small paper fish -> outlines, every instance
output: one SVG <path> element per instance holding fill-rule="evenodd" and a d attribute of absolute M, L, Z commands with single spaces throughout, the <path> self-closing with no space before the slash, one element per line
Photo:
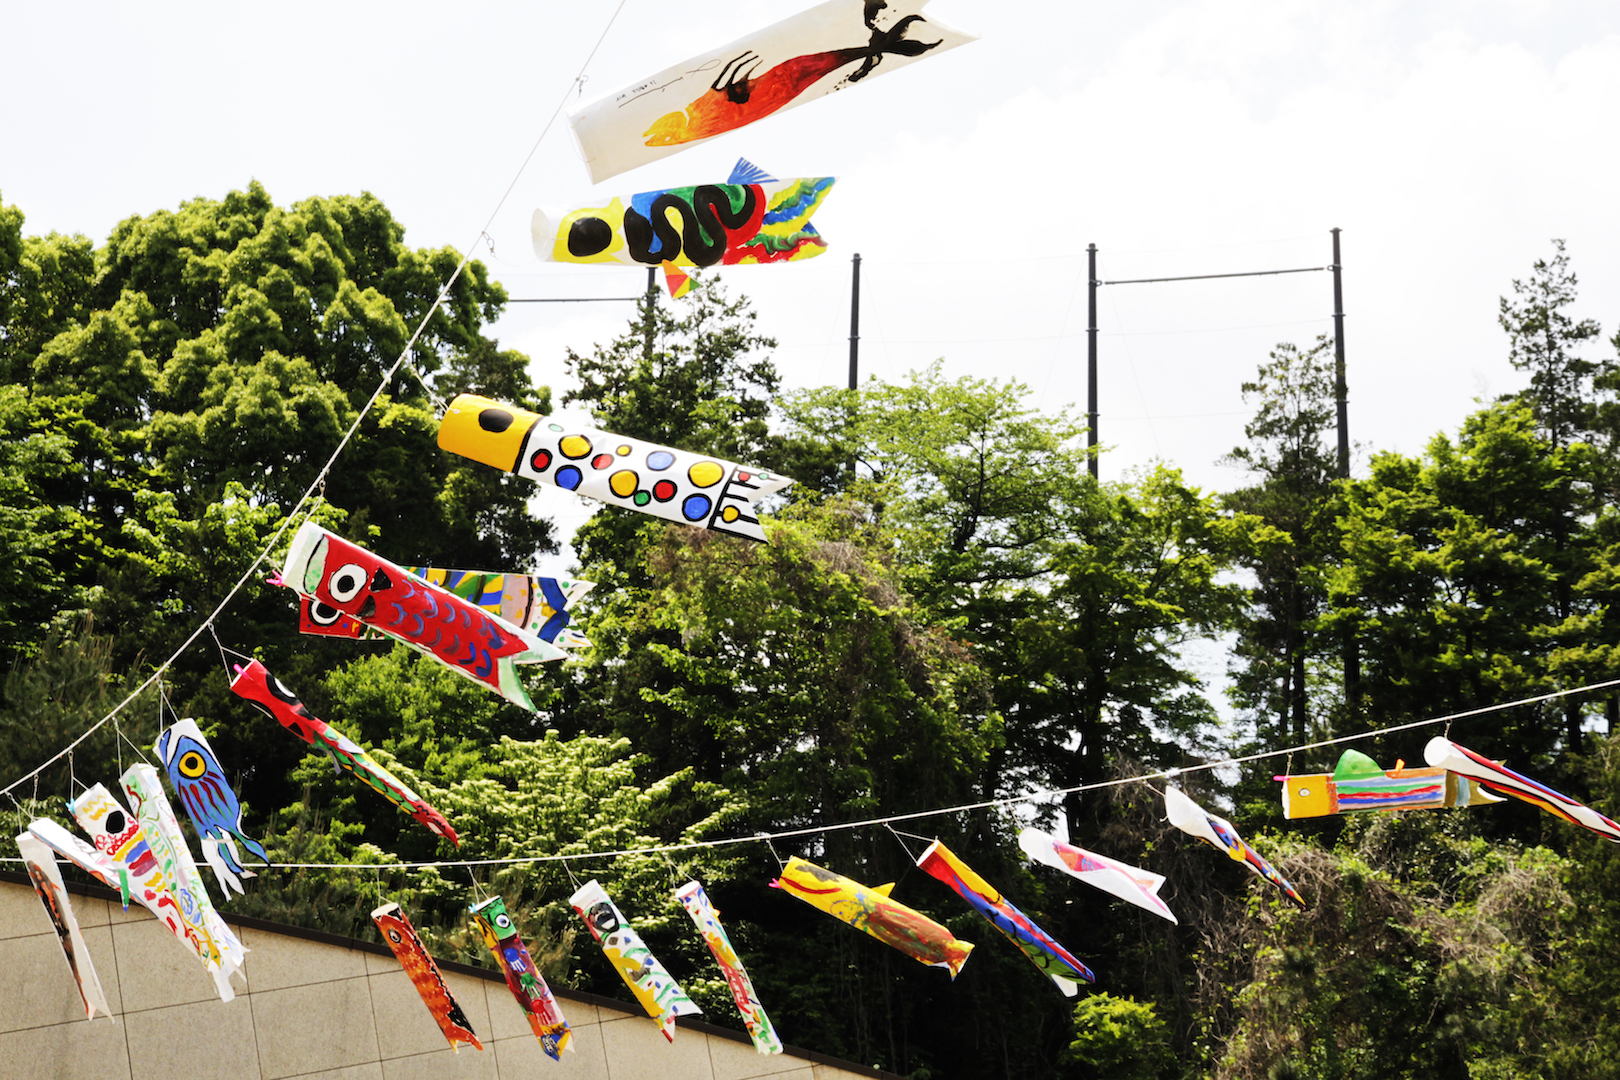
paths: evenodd
<path fill-rule="evenodd" d="M 789 858 L 779 878 L 771 884 L 925 964 L 946 969 L 954 980 L 975 945 L 956 939 L 947 928 L 919 912 L 888 897 L 893 883 L 871 888 L 794 856 Z"/>
<path fill-rule="evenodd" d="M 249 852 L 268 865 L 268 854 L 261 844 L 242 830 L 242 807 L 208 741 L 193 719 L 185 718 L 161 732 L 153 748 L 169 774 L 170 781 L 201 839 L 205 859 L 213 870 L 226 899 L 233 888 L 239 894 L 245 893 L 240 879 L 256 875 L 243 867 L 235 841 L 239 839 Z"/>
<path fill-rule="evenodd" d="M 1503 801 L 1466 776 L 1439 768 L 1407 769 L 1401 761 L 1394 770 L 1383 771 L 1372 758 L 1354 749 L 1344 751 L 1333 773 L 1280 776 L 1285 817 L 1290 819 L 1369 811 L 1388 811 L 1475 806 Z"/>
<path fill-rule="evenodd" d="M 397 903 L 386 903 L 371 913 L 384 941 L 395 955 L 454 1052 L 459 1053 L 459 1044 L 467 1043 L 482 1051 L 482 1046 L 465 1014 L 450 991 L 431 956 L 426 950 L 410 921 Z"/>
<path fill-rule="evenodd" d="M 690 881 L 676 890 L 675 896 L 689 914 L 723 974 L 757 1052 L 761 1054 L 782 1054 L 783 1045 L 760 1002 L 750 979 L 702 885 L 696 881 Z"/>
<path fill-rule="evenodd" d="M 1158 894 L 1166 879 L 1162 876 L 1066 843 L 1038 830 L 1026 828 L 1019 835 L 1019 846 L 1032 860 L 1055 868 L 1083 882 L 1151 912 L 1175 924 L 1178 920 Z"/>
<path fill-rule="evenodd" d="M 1441 736 L 1435 736 L 1425 747 L 1425 759 L 1432 766 L 1445 769 L 1473 779 L 1493 791 L 1528 802 L 1570 823 L 1592 831 L 1612 841 L 1620 842 L 1620 825 L 1594 809 L 1484 757 Z"/>
<path fill-rule="evenodd" d="M 287 687 L 271 676 L 260 661 L 256 660 L 245 666 L 237 665 L 237 674 L 230 686 L 232 692 L 259 708 L 303 741 L 324 751 L 332 762 L 335 771 L 346 770 L 377 792 L 411 814 L 414 819 L 434 833 L 459 846 L 458 836 L 444 816 L 370 756 L 365 750 L 309 711 Z"/>
<path fill-rule="evenodd" d="M 31 881 L 63 950 L 66 961 L 77 985 L 89 1019 L 93 1020 L 98 1010 L 109 1019 L 113 1018 L 51 849 L 31 833 L 25 832 L 15 837 Z"/>
<path fill-rule="evenodd" d="M 935 840 L 918 860 L 918 867 L 947 885 L 1013 943 L 1067 996 L 1076 996 L 1079 982 L 1095 983 L 1095 974 L 941 843 Z"/>
<path fill-rule="evenodd" d="M 1167 815 L 1171 824 L 1183 832 L 1200 839 L 1229 855 L 1233 860 L 1243 863 L 1280 890 L 1302 909 L 1307 906 L 1290 883 L 1240 836 L 1230 822 L 1209 813 L 1174 786 L 1167 786 L 1165 791 Z"/>
<path fill-rule="evenodd" d="M 659 962 L 632 927 L 597 880 L 592 879 L 579 888 L 570 899 L 571 907 L 584 921 L 591 935 L 649 1017 L 657 1023 L 666 1040 L 674 1042 L 676 1017 L 702 1012 Z"/>
<path fill-rule="evenodd" d="M 571 1031 L 554 996 L 531 958 L 501 897 L 493 896 L 469 909 L 486 942 L 501 968 L 510 991 L 529 1023 L 543 1051 L 554 1060 L 560 1060 L 560 1051 L 570 1047 Z"/>

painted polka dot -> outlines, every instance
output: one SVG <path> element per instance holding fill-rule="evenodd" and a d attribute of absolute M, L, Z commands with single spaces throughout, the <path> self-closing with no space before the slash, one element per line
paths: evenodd
<path fill-rule="evenodd" d="M 579 435 L 569 435 L 563 437 L 558 444 L 559 451 L 566 457 L 572 460 L 576 460 L 587 456 L 591 450 L 591 443 L 586 437 Z"/>
<path fill-rule="evenodd" d="M 747 482 L 751 480 L 751 474 L 746 471 L 739 470 L 737 474 L 737 479 L 743 482 Z"/>
<path fill-rule="evenodd" d="M 514 415 L 508 410 L 496 407 L 482 409 L 478 417 L 479 426 L 485 431 L 498 434 L 507 430 L 515 419 Z"/>
<path fill-rule="evenodd" d="M 637 507 L 649 505 L 651 497 L 647 491 L 638 491 L 633 497 L 632 501 Z"/>
<path fill-rule="evenodd" d="M 549 450 L 542 448 L 536 451 L 531 457 L 530 467 L 536 472 L 544 472 L 550 465 L 552 461 L 552 456 Z"/>
<path fill-rule="evenodd" d="M 674 453 L 659 449 L 648 454 L 646 461 L 647 468 L 654 472 L 667 470 L 675 461 Z"/>
<path fill-rule="evenodd" d="M 639 478 L 633 470 L 621 470 L 612 474 L 609 480 L 609 487 L 616 496 L 626 499 L 636 492 L 639 486 Z"/>
<path fill-rule="evenodd" d="M 677 486 L 672 480 L 664 479 L 658 481 L 653 485 L 652 495 L 659 503 L 665 503 L 673 499 L 677 492 Z"/>
<path fill-rule="evenodd" d="M 722 520 L 728 523 L 735 522 L 740 517 L 740 513 L 736 507 L 732 506 L 726 506 L 721 513 Z"/>
<path fill-rule="evenodd" d="M 548 429 L 554 432 L 559 432 L 563 430 L 562 426 L 558 424 L 552 423 L 548 425 Z"/>
<path fill-rule="evenodd" d="M 694 494 L 687 497 L 682 504 L 682 514 L 688 521 L 699 521 L 708 516 L 712 505 L 710 497 L 700 494 Z"/>
<path fill-rule="evenodd" d="M 592 467 L 599 470 L 604 469 L 613 463 L 614 459 L 611 455 L 604 453 L 599 454 L 592 458 L 591 463 Z"/>
<path fill-rule="evenodd" d="M 718 463 L 711 461 L 701 461 L 691 466 L 688 472 L 688 477 L 697 488 L 708 488 L 719 482 L 723 476 L 723 469 Z"/>
<path fill-rule="evenodd" d="M 632 452 L 632 448 L 626 444 L 622 444 L 616 448 L 615 453 L 619 456 L 627 456 Z"/>
<path fill-rule="evenodd" d="M 581 470 L 575 466 L 570 465 L 559 468 L 553 479 L 557 486 L 570 490 L 576 490 L 580 483 L 582 478 Z"/>

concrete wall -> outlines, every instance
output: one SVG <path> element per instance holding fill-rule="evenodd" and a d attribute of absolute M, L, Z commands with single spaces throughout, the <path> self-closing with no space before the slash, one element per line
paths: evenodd
<path fill-rule="evenodd" d="M 542 1077 L 576 1080 L 838 1080 L 889 1075 L 794 1048 L 784 1055 L 760 1056 L 741 1033 L 683 1021 L 671 1045 L 636 1007 L 591 995 L 556 991 L 573 1032 L 572 1048 L 558 1064 L 544 1055 L 499 974 L 441 964 L 447 982 L 486 1049 L 452 1052 L 397 962 L 382 946 L 229 917 L 249 952 L 235 1002 L 220 1003 L 205 969 L 143 908 L 73 891 L 73 906 L 115 1018 L 85 1022 L 83 1006 L 53 930 L 32 888 L 8 872 L 0 876 L 0 1077 L 33 1080 L 238 1080 L 246 1078 L 317 1080 L 501 1080 Z"/>

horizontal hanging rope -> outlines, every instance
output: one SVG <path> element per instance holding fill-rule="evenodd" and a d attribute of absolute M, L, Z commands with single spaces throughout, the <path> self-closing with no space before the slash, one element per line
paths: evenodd
<path fill-rule="evenodd" d="M 256 869 L 414 869 L 522 865 L 657 854 L 732 846 L 872 827 L 977 810 L 1003 807 L 1159 779 L 1172 779 L 1187 773 L 1216 769 L 1433 726 L 1566 697 L 1620 686 L 1620 679 L 1616 679 L 1392 726 L 1254 754 L 1145 773 L 1124 778 L 948 807 L 781 831 L 726 838 L 579 853 L 483 859 L 385 863 L 303 863 L 243 864 Z M 22 862 L 14 857 L 3 862 Z"/>

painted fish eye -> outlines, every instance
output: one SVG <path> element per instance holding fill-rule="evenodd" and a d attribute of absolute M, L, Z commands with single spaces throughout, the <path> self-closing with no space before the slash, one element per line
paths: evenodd
<path fill-rule="evenodd" d="M 366 584 L 367 574 L 358 564 L 350 563 L 341 567 L 327 578 L 327 589 L 338 603 L 345 603 L 355 598 Z"/>
<path fill-rule="evenodd" d="M 104 825 L 107 832 L 114 835 L 120 834 L 124 831 L 126 824 L 125 816 L 121 811 L 116 809 L 107 815 Z"/>
<path fill-rule="evenodd" d="M 337 609 L 319 600 L 312 600 L 309 609 L 309 614 L 312 622 L 320 626 L 332 626 L 344 617 L 344 613 Z"/>
<path fill-rule="evenodd" d="M 494 921 L 496 926 L 502 929 L 507 929 L 511 927 L 512 923 L 510 918 L 507 914 L 503 913 L 496 916 Z"/>
<path fill-rule="evenodd" d="M 190 779 L 198 778 L 206 772 L 207 766 L 206 762 L 202 755 L 196 751 L 188 751 L 179 758 L 178 767 L 180 774 Z"/>

